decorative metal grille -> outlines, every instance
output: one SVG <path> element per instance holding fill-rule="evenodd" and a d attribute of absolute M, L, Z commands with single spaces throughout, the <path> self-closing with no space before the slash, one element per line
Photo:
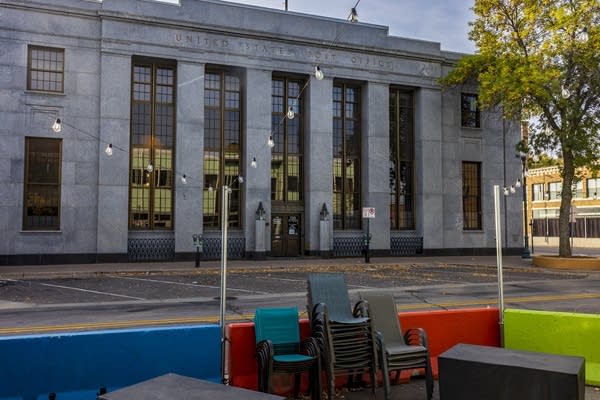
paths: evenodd
<path fill-rule="evenodd" d="M 356 236 L 354 237 L 338 237 L 333 239 L 333 250 L 334 256 L 361 256 L 363 247 L 363 238 L 360 236 Z"/>
<path fill-rule="evenodd" d="M 423 237 L 411 236 L 397 236 L 390 238 L 390 247 L 391 255 L 396 256 L 403 256 L 419 254 L 423 253 Z"/>
<path fill-rule="evenodd" d="M 172 238 L 146 238 L 142 239 L 128 239 L 128 258 L 131 260 L 173 260 L 175 256 L 175 240 Z"/>
<path fill-rule="evenodd" d="M 214 237 L 204 237 L 202 251 L 203 249 L 203 258 L 210 260 L 220 258 L 221 250 L 221 239 Z M 228 258 L 237 259 L 243 258 L 245 253 L 245 238 L 241 237 L 237 237 L 235 238 L 228 238 L 227 249 Z"/>

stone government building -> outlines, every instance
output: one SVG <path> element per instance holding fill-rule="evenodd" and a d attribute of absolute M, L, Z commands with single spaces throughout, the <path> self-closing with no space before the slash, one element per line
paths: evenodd
<path fill-rule="evenodd" d="M 521 136 L 519 125 L 477 109 L 477 88 L 468 86 L 443 91 L 436 81 L 459 61 L 461 54 L 441 50 L 439 43 L 388 36 L 388 27 L 210 0 L 182 0 L 176 5 L 150 0 L 0 0 L 0 118 L 0 264 L 91 262 L 162 259 L 190 259 L 196 250 L 192 235 L 201 235 L 204 258 L 218 258 L 221 244 L 221 195 L 224 184 L 231 189 L 228 219 L 229 257 L 296 256 L 360 256 L 367 225 L 362 208 L 373 208 L 375 218 L 367 220 L 374 255 L 445 254 L 470 254 L 490 252 L 495 247 L 493 185 L 503 186 L 519 177 L 522 170 L 514 149 Z M 520 195 L 503 199 L 504 246 L 514 250 L 522 246 L 522 213 Z"/>

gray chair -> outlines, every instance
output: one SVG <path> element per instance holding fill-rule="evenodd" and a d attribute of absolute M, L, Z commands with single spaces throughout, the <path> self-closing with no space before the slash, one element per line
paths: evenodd
<path fill-rule="evenodd" d="M 319 343 L 322 363 L 327 377 L 327 391 L 329 399 L 333 399 L 335 387 L 335 376 L 343 375 L 348 376 L 348 384 L 351 385 L 354 377 L 369 372 L 371 377 L 371 383 L 373 394 L 375 393 L 376 383 L 377 354 L 373 327 L 370 318 L 359 316 L 359 310 L 364 309 L 359 305 L 355 307 L 353 313 L 343 274 L 319 274 L 309 274 L 308 281 L 308 304 L 312 333 Z"/>
<path fill-rule="evenodd" d="M 420 368 L 424 368 L 426 376 L 426 394 L 428 400 L 432 397 L 434 385 L 431 364 L 428 347 L 426 332 L 422 328 L 409 329 L 403 336 L 397 312 L 395 302 L 391 294 L 379 292 L 359 292 L 361 299 L 366 300 L 362 304 L 364 313 L 371 318 L 376 332 L 377 344 L 380 366 L 383 374 L 385 395 L 386 400 L 390 399 L 390 372 L 396 371 L 394 383 L 398 383 L 401 370 Z"/>

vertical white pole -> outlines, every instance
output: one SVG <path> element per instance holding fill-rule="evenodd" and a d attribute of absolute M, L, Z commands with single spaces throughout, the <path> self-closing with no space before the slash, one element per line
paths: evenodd
<path fill-rule="evenodd" d="M 228 380 L 225 373 L 226 358 L 226 329 L 225 320 L 226 302 L 227 258 L 227 240 L 228 218 L 228 205 L 229 187 L 225 185 L 222 187 L 221 200 L 221 227 L 222 231 L 221 240 L 220 288 L 220 317 L 221 339 L 221 375 L 222 383 L 226 384 Z"/>
<path fill-rule="evenodd" d="M 498 277 L 499 314 L 500 335 L 501 345 L 502 347 L 504 344 L 504 336 L 503 332 L 504 322 L 503 316 L 504 308 L 503 283 L 503 274 L 502 251 L 501 221 L 500 208 L 500 189 L 499 185 L 494 185 L 495 224 L 496 246 L 496 253 Z"/>

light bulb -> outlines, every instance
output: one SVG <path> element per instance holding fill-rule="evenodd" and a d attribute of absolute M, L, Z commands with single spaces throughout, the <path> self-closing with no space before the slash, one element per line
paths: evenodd
<path fill-rule="evenodd" d="M 353 7 L 351 10 L 351 14 L 350 18 L 351 22 L 355 23 L 358 22 L 358 15 L 356 10 L 357 9 Z"/>
<path fill-rule="evenodd" d="M 529 175 L 529 171 L 527 170 L 526 169 L 523 173 L 524 178 L 525 177 L 528 177 Z"/>
<path fill-rule="evenodd" d="M 504 195 L 507 196 L 509 195 L 509 191 L 508 187 L 504 187 L 503 190 Z"/>
<path fill-rule="evenodd" d="M 240 184 L 244 182 L 244 180 L 243 176 L 238 176 L 238 181 Z"/>
<path fill-rule="evenodd" d="M 571 95 L 571 94 L 568 88 L 564 86 L 563 86 L 561 91 L 561 95 L 564 99 L 568 99 Z"/>
<path fill-rule="evenodd" d="M 511 185 L 510 189 L 510 193 L 515 193 L 516 191 L 516 190 L 514 185 Z"/>
<path fill-rule="evenodd" d="M 60 118 L 57 118 L 53 124 L 52 127 L 53 131 L 57 133 L 61 132 L 62 128 L 62 124 Z"/>
<path fill-rule="evenodd" d="M 518 178 L 515 184 L 515 187 L 518 188 L 522 187 L 521 186 L 521 180 L 519 179 Z"/>
<path fill-rule="evenodd" d="M 113 155 L 113 150 L 112 145 L 113 144 L 109 143 L 106 148 L 105 151 L 106 155 L 110 157 L 111 156 Z"/>
<path fill-rule="evenodd" d="M 324 74 L 320 68 L 320 66 L 316 66 L 315 69 L 315 76 L 317 80 L 322 80 L 324 78 Z"/>
<path fill-rule="evenodd" d="M 294 119 L 295 115 L 294 111 L 293 110 L 292 106 L 289 106 L 286 115 L 289 120 Z"/>
<path fill-rule="evenodd" d="M 213 192 L 214 188 L 211 186 L 209 186 L 208 189 L 209 192 Z"/>
<path fill-rule="evenodd" d="M 275 145 L 274 141 L 272 136 L 270 135 L 268 139 L 267 144 L 270 148 L 273 148 Z"/>
<path fill-rule="evenodd" d="M 253 168 L 257 168 L 257 162 L 255 157 L 254 156 L 251 162 L 251 167 Z"/>
<path fill-rule="evenodd" d="M 187 178 L 185 174 L 183 174 L 181 178 L 182 185 L 183 183 L 184 185 L 187 184 Z"/>
<path fill-rule="evenodd" d="M 150 163 L 149 163 L 146 168 L 147 171 L 151 173 L 152 172 L 154 168 L 152 164 Z"/>
<path fill-rule="evenodd" d="M 587 27 L 584 27 L 582 32 L 581 35 L 581 39 L 583 42 L 587 42 L 589 39 L 589 35 Z"/>

